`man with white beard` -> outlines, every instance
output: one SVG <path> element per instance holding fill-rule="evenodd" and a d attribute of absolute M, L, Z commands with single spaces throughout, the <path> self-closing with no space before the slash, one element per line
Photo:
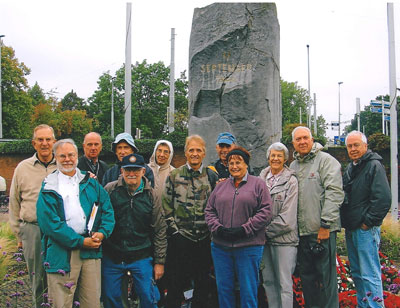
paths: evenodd
<path fill-rule="evenodd" d="M 99 183 L 87 173 L 82 172 L 77 168 L 78 158 L 78 151 L 73 139 L 64 139 L 55 143 L 53 147 L 57 166 L 57 170 L 44 179 L 37 203 L 37 211 L 38 223 L 43 235 L 42 242 L 44 265 L 47 274 L 49 297 L 53 307 L 57 308 L 66 307 L 72 307 L 75 290 L 81 308 L 95 308 L 100 307 L 102 241 L 111 235 L 114 225 L 114 215 L 108 195 Z"/>

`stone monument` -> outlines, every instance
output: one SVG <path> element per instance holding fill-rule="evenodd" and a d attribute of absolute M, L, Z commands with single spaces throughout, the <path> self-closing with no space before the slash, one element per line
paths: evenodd
<path fill-rule="evenodd" d="M 190 39 L 189 62 L 189 134 L 200 134 L 207 142 L 207 155 L 206 164 L 217 159 L 215 148 L 216 138 L 220 132 L 229 131 L 236 136 L 238 144 L 249 150 L 252 156 L 251 165 L 257 174 L 267 163 L 265 154 L 268 146 L 272 143 L 280 140 L 281 134 L 281 115 L 282 111 L 280 93 L 279 32 L 276 7 L 274 3 L 217 3 L 201 8 L 195 8 Z"/>

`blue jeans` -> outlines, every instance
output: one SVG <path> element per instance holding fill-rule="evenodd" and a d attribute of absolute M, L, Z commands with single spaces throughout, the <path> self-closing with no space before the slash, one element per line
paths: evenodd
<path fill-rule="evenodd" d="M 156 308 L 160 295 L 153 279 L 153 271 L 152 258 L 146 258 L 130 263 L 114 263 L 107 256 L 103 256 L 102 263 L 102 293 L 103 303 L 105 308 L 119 308 L 123 307 L 121 297 L 121 284 L 122 278 L 128 270 L 132 273 L 135 290 L 140 300 L 140 304 L 141 308 Z"/>
<path fill-rule="evenodd" d="M 352 231 L 346 230 L 346 243 L 347 247 L 351 273 L 357 290 L 357 299 L 358 307 L 384 307 L 383 301 L 381 302 L 373 301 L 374 296 L 383 299 L 383 293 L 381 277 L 381 271 L 379 255 L 378 251 L 380 242 L 380 227 L 375 226 L 368 230 L 357 229 Z M 367 292 L 371 292 L 370 296 L 367 296 Z"/>
<path fill-rule="evenodd" d="M 240 286 L 240 299 L 242 308 L 257 308 L 257 292 L 259 284 L 259 272 L 264 246 L 255 246 L 235 248 L 224 247 L 211 243 L 211 249 L 214 265 L 216 277 L 218 294 L 219 306 L 221 308 L 230 308 L 235 307 L 235 296 L 234 292 L 235 286 L 235 276 L 236 276 Z"/>

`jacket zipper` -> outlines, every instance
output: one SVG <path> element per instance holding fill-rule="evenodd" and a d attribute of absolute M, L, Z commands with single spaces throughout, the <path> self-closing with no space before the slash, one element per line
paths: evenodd
<path fill-rule="evenodd" d="M 234 197 L 233 196 L 232 206 L 231 219 L 231 223 L 230 227 L 232 228 L 233 222 L 233 218 L 234 208 L 236 195 L 238 194 L 238 188 L 235 188 Z M 232 240 L 232 247 L 234 247 L 234 243 L 233 243 L 234 241 Z"/>

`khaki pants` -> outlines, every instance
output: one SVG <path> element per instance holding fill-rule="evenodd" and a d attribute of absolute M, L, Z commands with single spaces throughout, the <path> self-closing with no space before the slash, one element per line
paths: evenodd
<path fill-rule="evenodd" d="M 73 307 L 74 295 L 76 290 L 78 300 L 80 304 L 80 308 L 100 308 L 101 278 L 101 259 L 80 259 L 80 250 L 71 250 L 71 258 L 70 262 L 71 266 L 71 272 L 64 275 L 64 276 L 58 273 L 47 273 L 47 276 L 49 288 L 49 297 L 52 302 L 52 307 L 57 308 L 69 308 Z"/>
<path fill-rule="evenodd" d="M 27 264 L 30 280 L 32 288 L 32 293 L 34 306 L 32 307 L 40 308 L 42 303 L 46 302 L 42 294 L 47 293 L 47 289 L 46 274 L 43 266 L 41 252 L 41 235 L 40 230 L 38 225 L 34 223 L 22 222 L 20 225 L 20 236 L 22 241 L 24 257 Z"/>

